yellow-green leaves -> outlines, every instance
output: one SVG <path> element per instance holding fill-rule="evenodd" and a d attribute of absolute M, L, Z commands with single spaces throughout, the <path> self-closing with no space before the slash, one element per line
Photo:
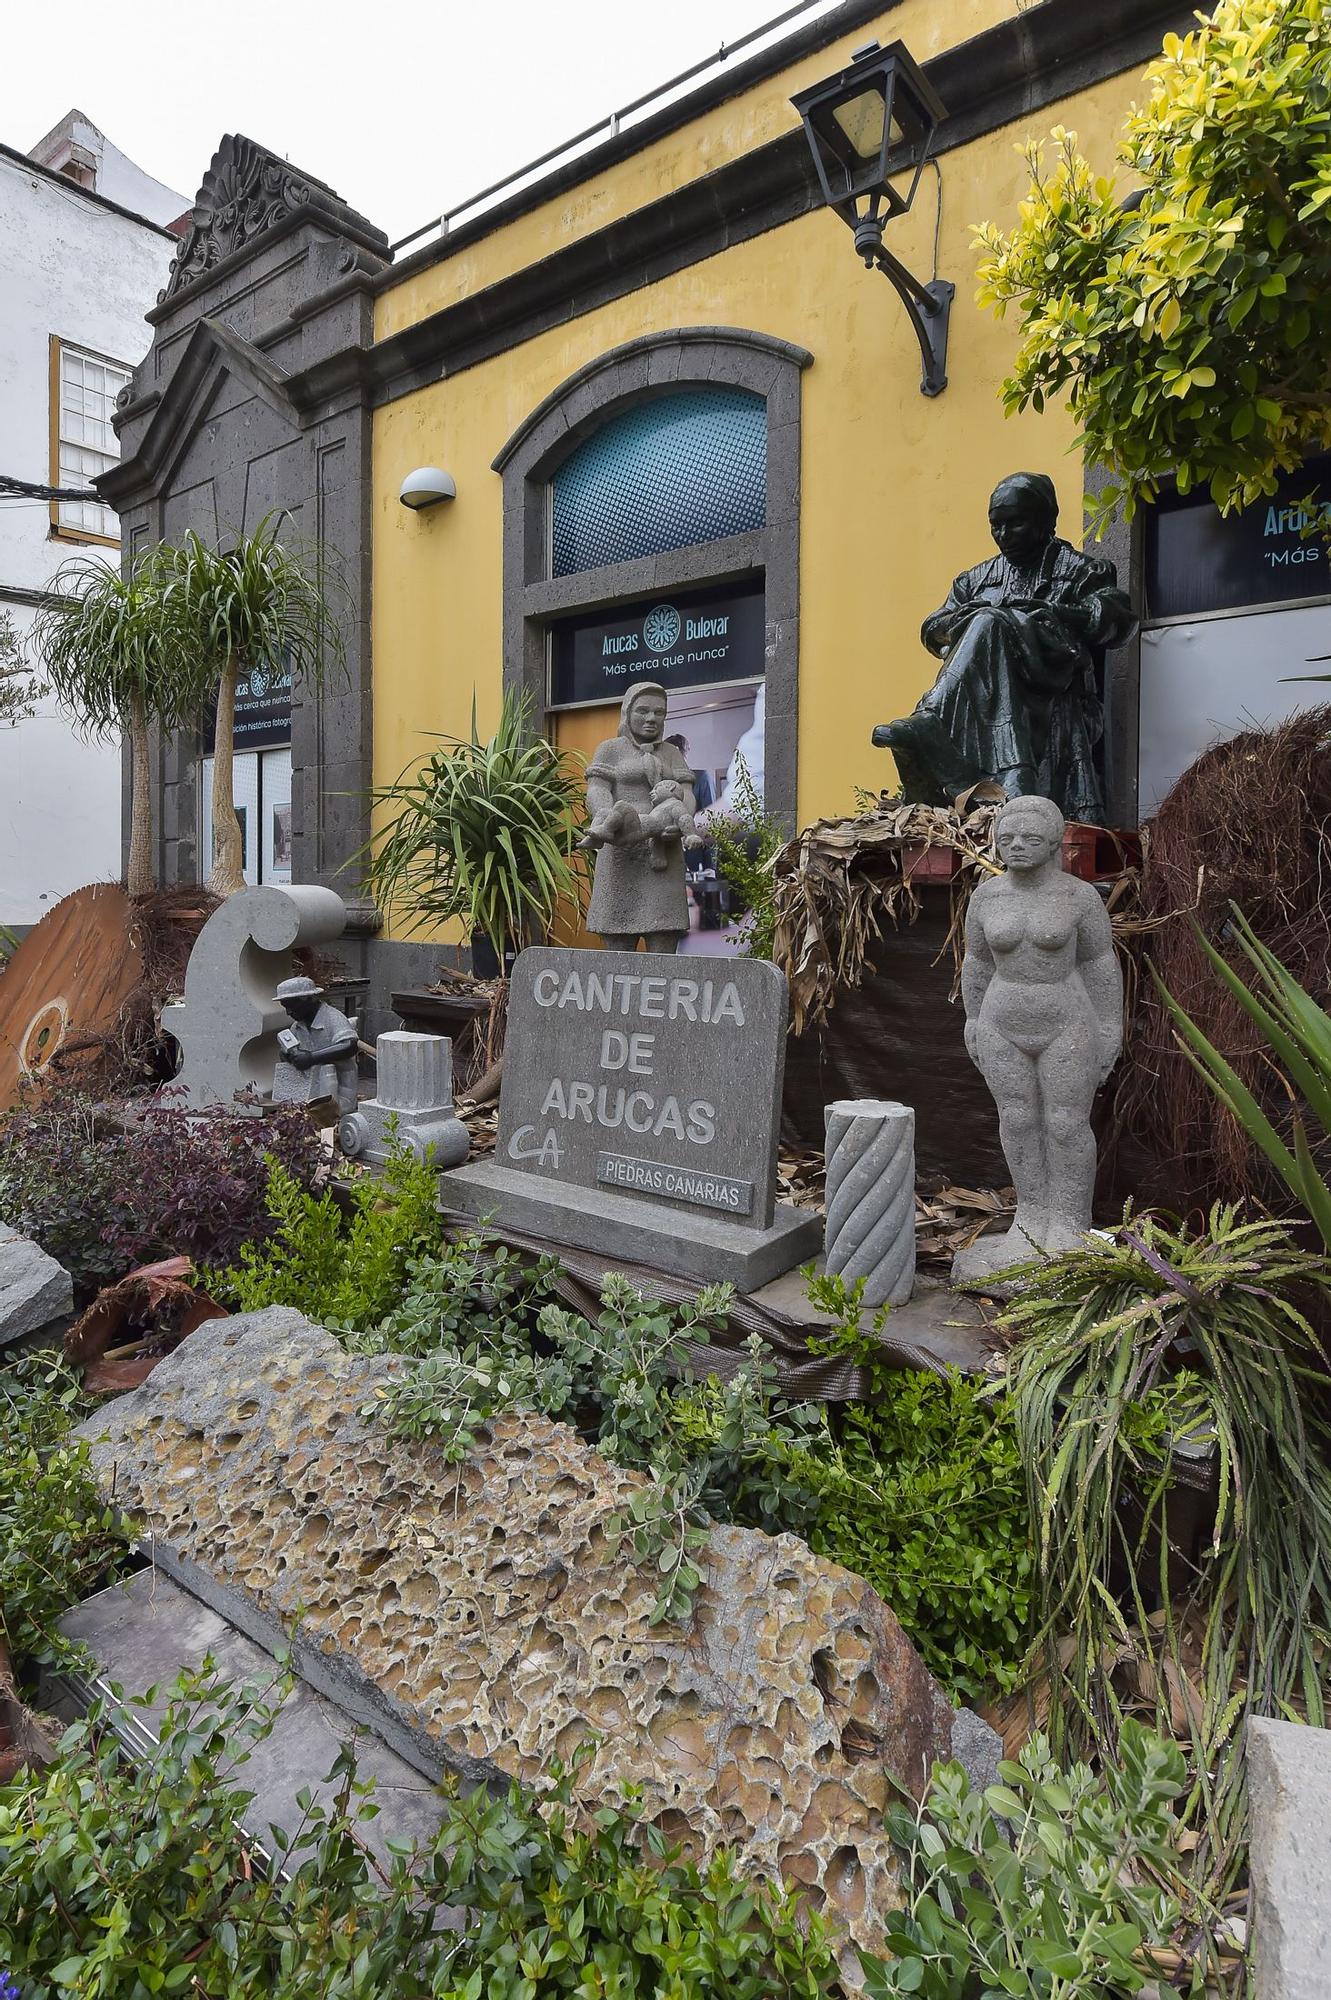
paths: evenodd
<path fill-rule="evenodd" d="M 1003 394 L 1008 409 L 1041 409 L 1049 396 L 1065 396 L 1082 430 L 1088 460 L 1114 473 L 1128 512 L 1169 475 L 1190 488 L 1205 484 L 1226 509 L 1268 492 L 1331 432 L 1331 128 L 1331 7 L 1326 0 L 1223 0 L 1194 33 L 1168 37 L 1147 78 L 1149 94 L 1128 121 L 1117 162 L 1135 191 L 1125 206 L 1115 181 L 1095 171 L 1078 150 L 1075 135 L 1056 129 L 1047 148 L 1025 147 L 1031 184 L 1010 233 L 991 222 L 976 233 L 981 303 L 1000 316 L 1015 307 L 1022 336 Z"/>

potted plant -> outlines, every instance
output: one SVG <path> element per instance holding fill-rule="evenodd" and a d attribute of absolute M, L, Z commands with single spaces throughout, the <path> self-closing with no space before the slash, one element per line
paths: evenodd
<path fill-rule="evenodd" d="M 471 934 L 474 971 L 496 978 L 514 953 L 547 935 L 560 904 L 583 908 L 586 880 L 576 843 L 585 811 L 580 764 L 530 731 L 530 699 L 508 694 L 495 733 L 483 742 L 477 732 L 474 702 L 470 740 L 444 738 L 419 768 L 371 795 L 384 822 L 367 847 L 367 888 L 382 908 L 392 906 L 410 931 L 461 922 Z"/>

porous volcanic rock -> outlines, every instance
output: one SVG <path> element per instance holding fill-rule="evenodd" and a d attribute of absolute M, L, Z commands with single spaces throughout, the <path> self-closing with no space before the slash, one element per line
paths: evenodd
<path fill-rule="evenodd" d="M 505 1414 L 466 1461 L 452 1466 L 430 1447 L 394 1440 L 364 1409 L 398 1361 L 347 1355 L 331 1335 L 283 1307 L 202 1325 L 145 1382 L 83 1425 L 101 1483 L 190 1586 L 212 1583 L 256 1631 L 295 1630 L 294 1659 L 308 1678 L 332 1682 L 424 1768 L 491 1782 L 536 1775 L 594 1735 L 599 1745 L 576 1779 L 579 1799 L 590 1808 L 640 1783 L 645 1816 L 698 1855 L 726 1842 L 752 1874 L 795 1879 L 863 1944 L 876 1941 L 878 1915 L 899 1898 L 895 1862 L 880 1821 L 895 1779 L 918 1793 L 931 1760 L 949 1755 L 954 1714 L 890 1610 L 866 1584 L 790 1537 L 718 1526 L 707 1539 L 704 1583 L 689 1623 L 651 1627 L 652 1580 L 608 1544 L 607 1523 L 643 1481 L 610 1464 L 567 1427 L 536 1415 Z"/>

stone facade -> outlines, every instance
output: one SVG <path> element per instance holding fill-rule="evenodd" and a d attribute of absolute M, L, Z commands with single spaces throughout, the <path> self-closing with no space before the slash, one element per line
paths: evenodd
<path fill-rule="evenodd" d="M 328 188 L 241 136 L 221 142 L 196 198 L 195 221 L 150 318 L 153 343 L 118 411 L 122 462 L 100 481 L 101 493 L 120 511 L 127 555 L 193 529 L 215 546 L 279 513 L 297 539 L 325 548 L 342 572 L 351 599 L 345 626 L 346 666 L 319 694 L 295 692 L 292 720 L 292 878 L 337 888 L 350 902 L 347 939 L 340 949 L 354 971 L 365 970 L 378 914 L 355 898 L 357 884 L 345 865 L 365 839 L 364 793 L 371 781 L 372 727 L 368 641 L 370 412 L 362 362 L 372 342 L 373 280 L 390 262 L 387 238 Z M 160 876 L 165 883 L 198 880 L 200 737 L 184 731 L 160 742 L 153 761 L 153 801 Z"/>

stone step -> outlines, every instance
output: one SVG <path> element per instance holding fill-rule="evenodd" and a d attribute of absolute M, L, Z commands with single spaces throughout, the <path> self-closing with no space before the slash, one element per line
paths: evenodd
<path fill-rule="evenodd" d="M 95 1665 L 87 1675 L 66 1668 L 42 1697 L 43 1704 L 69 1720 L 98 1700 L 107 1704 L 117 1736 L 134 1761 L 147 1761 L 158 1745 L 160 1723 L 175 1680 L 182 1671 L 197 1672 L 208 1655 L 225 1681 L 270 1690 L 279 1673 L 271 1655 L 162 1571 L 148 1565 L 122 1584 L 103 1591 L 67 1612 L 59 1623 L 62 1634 L 87 1648 Z M 433 1783 L 333 1701 L 298 1678 L 280 1707 L 271 1732 L 234 1773 L 235 1787 L 256 1794 L 245 1815 L 245 1829 L 266 1861 L 271 1860 L 273 1824 L 291 1836 L 303 1817 L 295 1797 L 307 1788 L 319 1804 L 330 1805 L 337 1789 L 328 1776 L 344 1745 L 353 1747 L 359 1781 L 374 1780 L 379 1815 L 363 1823 L 359 1836 L 384 1868 L 391 1864 L 386 1841 L 429 1840 L 440 1822 L 443 1806 Z M 153 1703 L 136 1707 L 133 1699 L 155 1687 Z"/>

